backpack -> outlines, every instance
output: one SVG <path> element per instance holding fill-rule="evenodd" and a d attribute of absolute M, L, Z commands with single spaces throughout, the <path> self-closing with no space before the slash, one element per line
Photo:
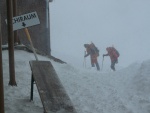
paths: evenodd
<path fill-rule="evenodd" d="M 118 51 L 119 50 L 116 50 L 116 54 L 117 54 L 119 58 L 120 54 Z"/>
<path fill-rule="evenodd" d="M 113 47 L 111 48 L 115 51 L 115 55 L 116 53 L 119 58 L 120 54 L 118 51 L 119 50 L 117 50 Z"/>
<path fill-rule="evenodd" d="M 97 54 L 98 57 L 99 55 L 99 49 L 94 45 L 96 44 L 92 43 L 90 45 L 91 51 L 93 54 Z"/>

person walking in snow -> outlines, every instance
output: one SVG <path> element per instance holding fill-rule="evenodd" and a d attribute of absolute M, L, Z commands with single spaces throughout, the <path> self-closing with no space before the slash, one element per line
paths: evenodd
<path fill-rule="evenodd" d="M 103 59 L 105 55 L 106 56 L 110 56 L 111 62 L 111 66 L 110 66 L 113 71 L 115 71 L 115 64 L 119 63 L 118 62 L 119 52 L 113 47 L 107 47 L 106 49 L 108 53 L 107 54 L 103 54 Z"/>
<path fill-rule="evenodd" d="M 86 52 L 87 52 L 84 57 L 86 57 L 90 55 L 91 61 L 91 66 L 94 67 L 95 67 L 95 64 L 98 71 L 100 70 L 99 64 L 97 58 L 99 55 L 99 51 L 96 46 L 92 43 L 90 44 L 84 44 L 85 49 L 86 47 Z"/>

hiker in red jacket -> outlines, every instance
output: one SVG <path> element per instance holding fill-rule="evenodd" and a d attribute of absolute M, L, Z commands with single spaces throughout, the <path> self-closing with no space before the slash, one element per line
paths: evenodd
<path fill-rule="evenodd" d="M 90 44 L 84 44 L 84 46 L 86 49 L 87 55 L 86 53 L 84 57 L 86 57 L 90 55 L 91 61 L 91 66 L 94 67 L 95 67 L 95 64 L 98 71 L 99 69 L 100 71 L 99 62 L 98 64 L 97 58 L 99 55 L 99 49 L 98 51 L 97 47 L 94 47 L 96 46 L 92 43 Z"/>
<path fill-rule="evenodd" d="M 118 63 L 119 52 L 113 47 L 107 47 L 106 49 L 108 53 L 107 54 L 103 54 L 103 59 L 105 55 L 106 56 L 110 56 L 111 62 L 111 68 L 114 72 L 115 70 L 115 64 Z"/>

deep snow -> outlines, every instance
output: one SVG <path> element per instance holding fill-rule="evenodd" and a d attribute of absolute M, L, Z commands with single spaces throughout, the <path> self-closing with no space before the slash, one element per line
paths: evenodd
<path fill-rule="evenodd" d="M 142 63 L 136 63 L 132 64 L 125 68 L 120 69 L 115 72 L 109 71 L 110 72 L 104 71 L 99 72 L 93 69 L 87 68 L 79 68 L 75 67 L 70 64 L 63 64 L 57 63 L 53 61 L 46 57 L 38 55 L 39 60 L 44 60 L 51 61 L 61 81 L 73 103 L 78 113 L 150 113 L 150 75 L 150 60 L 145 61 Z M 42 105 L 40 99 L 40 98 L 37 90 L 35 86 L 34 93 L 34 101 L 30 103 L 29 97 L 30 99 L 30 90 L 31 72 L 29 64 L 29 60 L 35 60 L 34 55 L 25 51 L 19 50 L 15 50 L 15 61 L 16 77 L 17 87 L 13 87 L 8 85 L 9 80 L 9 76 L 8 51 L 6 50 L 2 52 L 3 56 L 4 89 L 5 101 L 5 113 L 42 113 L 43 111 Z"/>

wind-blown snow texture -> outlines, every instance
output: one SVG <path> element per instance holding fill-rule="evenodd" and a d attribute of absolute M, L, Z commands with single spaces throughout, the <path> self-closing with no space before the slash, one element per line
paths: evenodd
<path fill-rule="evenodd" d="M 127 67 L 128 68 L 121 69 L 115 72 L 103 72 L 84 68 L 82 69 L 76 68 L 71 65 L 67 64 L 60 64 L 50 60 L 50 59 L 43 56 L 38 56 L 39 60 L 44 60 L 51 61 L 61 81 L 73 103 L 78 113 L 150 113 L 150 68 L 150 59 L 142 63 L 135 63 Z M 29 97 L 30 99 L 30 90 L 31 72 L 29 64 L 30 59 L 35 61 L 34 54 L 19 50 L 15 50 L 15 63 L 16 75 L 17 87 L 8 86 L 9 78 L 8 51 L 3 51 L 4 86 L 5 102 L 5 113 L 42 113 L 43 111 L 42 105 L 40 99 L 40 98 L 37 90 L 35 86 L 34 93 L 34 101 L 30 102 Z"/>

